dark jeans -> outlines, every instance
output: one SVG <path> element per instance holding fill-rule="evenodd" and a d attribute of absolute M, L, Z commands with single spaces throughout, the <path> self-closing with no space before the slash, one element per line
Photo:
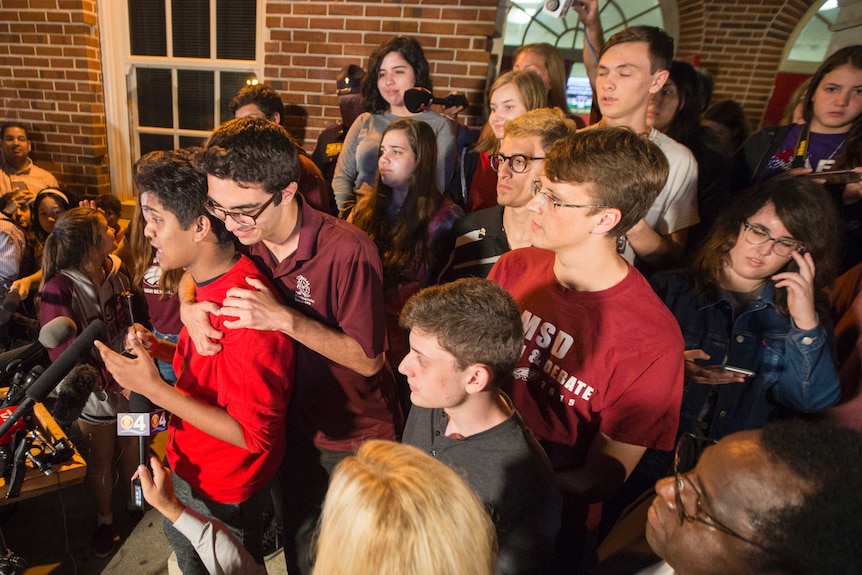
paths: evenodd
<path fill-rule="evenodd" d="M 190 485 L 176 474 L 172 474 L 176 496 L 183 504 L 207 517 L 213 517 L 225 523 L 259 564 L 263 564 L 262 542 L 263 532 L 262 516 L 264 506 L 270 497 L 269 488 L 263 488 L 241 503 L 235 504 L 225 504 L 212 501 L 193 491 Z M 209 575 L 190 541 L 173 527 L 172 523 L 166 519 L 162 522 L 166 538 L 174 550 L 179 567 L 184 575 Z"/>
<path fill-rule="evenodd" d="M 353 453 L 318 449 L 311 440 L 301 437 L 299 433 L 289 429 L 286 453 L 279 471 L 283 493 L 284 527 L 285 542 L 284 555 L 288 573 L 292 575 L 310 575 L 313 561 L 311 554 L 311 545 L 328 486 L 330 475 L 338 463 Z"/>

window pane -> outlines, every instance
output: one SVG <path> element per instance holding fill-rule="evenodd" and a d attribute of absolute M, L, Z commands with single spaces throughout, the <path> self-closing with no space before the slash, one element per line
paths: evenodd
<path fill-rule="evenodd" d="M 217 58 L 222 59 L 255 60 L 256 1 L 257 0 L 217 0 Z"/>
<path fill-rule="evenodd" d="M 131 55 L 166 56 L 166 33 L 165 0 L 129 0 L 128 5 Z"/>
<path fill-rule="evenodd" d="M 173 136 L 169 135 L 143 134 L 143 133 L 139 135 L 140 149 L 142 156 L 154 150 L 163 150 L 165 151 L 174 149 Z"/>
<path fill-rule="evenodd" d="M 516 48 L 527 43 L 546 42 L 557 47 L 565 55 L 572 54 L 572 50 L 580 51 L 582 40 L 581 25 L 577 12 L 570 9 L 565 17 L 561 19 L 543 12 L 544 0 L 512 0 L 509 4 L 504 40 L 507 55 Z M 659 26 L 663 25 L 660 7 L 660 0 L 607 0 L 600 4 L 600 17 L 606 38 L 628 26 L 639 24 Z"/>
<path fill-rule="evenodd" d="M 206 138 L 202 137 L 184 136 L 180 136 L 179 140 L 180 148 L 203 147 L 206 141 Z"/>
<path fill-rule="evenodd" d="M 214 106 L 214 72 L 210 71 L 186 70 L 177 70 L 178 84 L 178 103 L 179 129 L 208 130 L 213 130 Z"/>
<path fill-rule="evenodd" d="M 209 0 L 172 0 L 173 48 L 173 55 L 177 57 L 210 58 L 210 45 Z"/>
<path fill-rule="evenodd" d="M 173 102 L 171 84 L 171 71 L 166 69 L 136 68 L 137 84 L 138 125 L 143 126 L 169 128 L 173 128 L 172 113 Z"/>
<path fill-rule="evenodd" d="M 826 56 L 832 35 L 830 25 L 834 23 L 840 9 L 827 2 L 808 22 L 798 36 L 787 58 L 792 61 L 821 62 Z"/>
<path fill-rule="evenodd" d="M 229 109 L 229 104 L 234 95 L 242 88 L 246 86 L 247 80 L 252 79 L 257 79 L 253 72 L 222 72 L 220 76 L 220 113 L 219 120 L 221 124 L 233 117 Z"/>

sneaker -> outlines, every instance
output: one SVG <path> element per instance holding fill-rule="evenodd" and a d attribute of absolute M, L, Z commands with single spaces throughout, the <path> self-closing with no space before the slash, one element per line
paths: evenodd
<path fill-rule="evenodd" d="M 284 539 L 283 528 L 278 525 L 274 516 L 270 521 L 263 535 L 262 543 L 264 559 L 268 560 L 275 556 L 284 547 Z"/>
<path fill-rule="evenodd" d="M 92 549 L 95 557 L 99 558 L 103 558 L 107 557 L 113 553 L 115 546 L 115 542 L 116 538 L 112 524 L 99 524 L 92 538 Z"/>

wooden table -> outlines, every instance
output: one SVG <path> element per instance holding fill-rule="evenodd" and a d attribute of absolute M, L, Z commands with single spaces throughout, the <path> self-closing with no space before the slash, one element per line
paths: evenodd
<path fill-rule="evenodd" d="M 11 499 L 5 499 L 7 489 L 6 480 L 0 476 L 0 507 L 18 501 L 35 497 L 83 482 L 86 472 L 86 463 L 77 449 L 73 446 L 73 457 L 62 464 L 52 464 L 53 473 L 47 476 L 38 470 L 28 468 L 22 488 L 18 497 Z M 66 437 L 63 431 L 42 403 L 35 403 L 33 411 L 37 427 L 45 439 L 52 444 L 61 439 Z M 1 389 L 0 396 L 5 396 L 5 389 Z"/>

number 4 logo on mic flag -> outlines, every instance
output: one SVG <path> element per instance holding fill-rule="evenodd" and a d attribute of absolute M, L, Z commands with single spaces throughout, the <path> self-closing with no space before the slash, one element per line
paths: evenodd
<path fill-rule="evenodd" d="M 150 436 L 153 434 L 167 429 L 167 416 L 165 410 L 160 410 L 149 413 L 117 413 L 117 436 Z"/>

